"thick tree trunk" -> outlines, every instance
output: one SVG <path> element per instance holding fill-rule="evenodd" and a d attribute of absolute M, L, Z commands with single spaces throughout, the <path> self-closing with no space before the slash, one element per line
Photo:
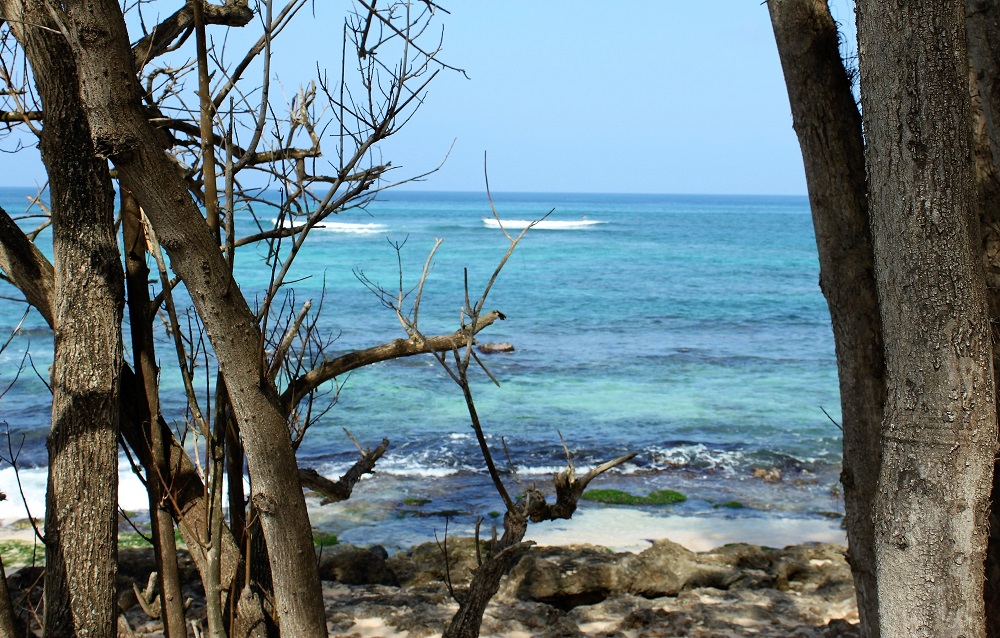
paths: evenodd
<path fill-rule="evenodd" d="M 34 77 L 45 112 L 45 124 L 40 137 L 40 151 L 49 174 L 53 236 L 54 274 L 54 357 L 52 371 L 53 408 L 52 429 L 49 439 L 49 479 L 46 509 L 45 631 L 50 636 L 114 636 L 116 615 L 115 581 L 117 549 L 117 450 L 119 373 L 122 363 L 121 325 L 123 300 L 123 278 L 114 231 L 114 195 L 106 162 L 95 158 L 89 127 L 79 108 L 78 83 L 72 66 L 61 63 L 70 53 L 63 38 L 49 29 L 29 28 L 29 24 L 50 24 L 49 13 L 38 3 L 3 2 L 4 15 L 33 62 Z"/>
<path fill-rule="evenodd" d="M 854 577 L 862 629 L 867 638 L 878 637 L 878 604 L 875 573 L 873 506 L 881 459 L 880 431 L 885 391 L 883 348 L 874 269 L 874 257 L 869 226 L 861 119 L 840 54 L 837 28 L 825 0 L 769 0 L 768 5 L 804 163 L 821 268 L 820 284 L 831 313 L 839 372 L 843 435 L 843 480 L 849 560 Z"/>
<path fill-rule="evenodd" d="M 308 516 L 285 420 L 277 406 L 276 393 L 261 371 L 261 336 L 254 316 L 236 285 L 213 237 L 173 164 L 159 146 L 153 130 L 142 112 L 127 32 L 118 3 L 113 0 L 64 2 L 67 12 L 64 21 L 80 77 L 81 94 L 96 149 L 114 161 L 122 184 L 134 193 L 152 222 L 177 274 L 184 280 L 217 356 L 244 439 L 253 490 L 251 500 L 260 513 L 274 580 L 275 601 L 282 633 L 295 637 L 326 636 L 325 617 Z"/>
<path fill-rule="evenodd" d="M 883 433 L 883 461 L 876 504 L 876 551 L 881 632 L 885 636 L 984 636 L 983 585 L 989 499 L 997 441 L 997 420 L 985 284 L 979 249 L 978 197 L 971 141 L 971 117 L 963 3 L 925 0 L 900 5 L 876 0 L 859 1 L 859 44 L 871 212 L 886 359 L 887 395 Z"/>
<path fill-rule="evenodd" d="M 1000 5 L 990 0 L 966 0 L 966 31 L 969 56 L 973 74 L 972 90 L 975 119 L 973 125 L 981 205 L 982 253 L 984 261 L 990 313 L 994 343 L 1000 343 L 1000 175 L 997 168 L 1000 164 L 1000 55 Z M 986 573 L 984 592 L 986 607 L 986 631 L 991 638 L 1000 638 L 1000 509 L 993 507 L 990 514 L 990 535 L 985 569 Z M 996 463 L 994 467 L 993 500 L 994 504 L 1000 497 L 1000 472 Z M 1000 372 L 1000 349 L 994 348 L 994 376 L 996 385 L 1000 386 L 997 376 Z"/>

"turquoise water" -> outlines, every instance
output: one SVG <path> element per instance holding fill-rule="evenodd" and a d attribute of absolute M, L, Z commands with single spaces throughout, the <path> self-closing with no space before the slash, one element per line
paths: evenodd
<path fill-rule="evenodd" d="M 841 509 L 833 489 L 839 469 L 840 432 L 823 411 L 839 421 L 836 369 L 828 314 L 818 286 L 818 263 L 806 198 L 642 195 L 500 194 L 493 198 L 503 220 L 534 219 L 549 212 L 558 229 L 532 229 L 502 273 L 487 305 L 508 316 L 484 332 L 480 341 L 510 341 L 516 352 L 483 358 L 502 387 L 479 374 L 474 389 L 479 412 L 504 467 L 503 438 L 521 480 L 542 484 L 565 460 L 560 433 L 580 469 L 631 451 L 637 458 L 596 485 L 644 493 L 654 489 L 680 489 L 690 498 L 670 512 L 731 516 L 790 515 L 814 518 Z M 388 193 L 366 209 L 346 212 L 312 235 L 293 272 L 296 304 L 325 295 L 321 328 L 336 355 L 403 336 L 395 316 L 358 280 L 357 272 L 394 290 L 400 273 L 392 242 L 399 243 L 405 288 L 415 283 L 436 237 L 443 239 L 424 296 L 420 319 L 425 333 L 451 332 L 458 326 L 464 268 L 476 296 L 508 245 L 500 231 L 483 224 L 490 207 L 484 194 L 440 193 Z M 337 404 L 310 430 L 300 450 L 300 462 L 336 477 L 358 454 L 341 430 L 347 427 L 361 443 L 374 446 L 385 436 L 393 442 L 376 476 L 359 485 L 353 507 L 382 520 L 377 534 L 441 528 L 442 520 L 401 509 L 401 495 L 432 498 L 435 511 L 456 510 L 452 525 L 470 525 L 473 517 L 501 507 L 486 480 L 460 391 L 430 356 L 379 364 L 341 379 Z M 21 464 L 43 466 L 48 394 L 28 369 L 0 404 L 11 430 L 24 439 Z M 40 372 L 51 360 L 51 339 L 38 317 L 30 317 L 23 331 L 0 357 L 0 382 L 6 387 L 28 348 Z M 248 247 L 238 254 L 241 287 L 252 301 L 266 286 L 269 270 L 260 263 L 264 251 Z M 343 534 L 373 535 L 343 509 L 314 516 L 323 526 Z M 185 419 L 179 381 L 163 372 L 165 412 L 178 425 Z M 24 305 L 0 299 L 0 327 L 7 335 L 22 314 Z M 13 214 L 24 209 L 24 190 L 0 190 L 0 204 Z M 768 483 L 753 475 L 755 469 L 779 469 L 783 480 Z M 748 506 L 739 512 L 714 506 L 732 499 Z M 163 341 L 158 356 L 167 364 L 174 356 Z M 247 212 L 238 230 L 252 233 L 253 223 Z M 274 213 L 260 208 L 259 221 L 270 225 Z"/>

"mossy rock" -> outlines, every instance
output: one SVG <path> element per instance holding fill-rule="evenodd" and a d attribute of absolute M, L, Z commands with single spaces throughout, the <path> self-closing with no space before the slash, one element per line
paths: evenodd
<path fill-rule="evenodd" d="M 687 499 L 686 495 L 673 490 L 659 490 L 650 493 L 646 500 L 649 504 L 656 505 L 661 505 L 681 503 L 686 501 Z"/>
<path fill-rule="evenodd" d="M 335 534 L 323 532 L 317 532 L 313 531 L 313 543 L 315 547 L 329 547 L 339 545 L 339 538 Z"/>
<path fill-rule="evenodd" d="M 404 499 L 403 503 L 408 506 L 415 506 L 419 507 L 428 504 L 432 502 L 432 500 L 427 498 L 408 497 Z"/>
<path fill-rule="evenodd" d="M 722 507 L 732 509 L 744 509 L 746 506 L 742 503 L 738 501 L 727 501 L 725 502 L 717 503 L 713 505 L 716 509 Z"/>
<path fill-rule="evenodd" d="M 624 505 L 632 505 L 643 504 L 644 498 L 620 490 L 608 489 L 596 489 L 585 491 L 581 498 L 585 500 L 607 504 Z"/>
<path fill-rule="evenodd" d="M 620 490 L 608 489 L 589 490 L 582 495 L 582 499 L 606 504 L 621 505 L 663 505 L 674 504 L 686 501 L 687 497 L 682 493 L 672 490 L 661 490 L 655 491 L 646 496 L 637 496 Z"/>
<path fill-rule="evenodd" d="M 498 519 L 501 517 L 501 513 L 498 511 L 493 510 L 493 511 L 488 512 L 488 516 L 493 519 Z"/>

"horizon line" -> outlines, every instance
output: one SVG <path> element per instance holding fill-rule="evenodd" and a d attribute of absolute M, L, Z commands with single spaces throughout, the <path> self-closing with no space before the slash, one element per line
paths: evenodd
<path fill-rule="evenodd" d="M 651 191 L 639 192 L 611 191 L 570 191 L 558 190 L 548 191 L 518 190 L 489 191 L 494 195 L 581 195 L 604 196 L 663 196 L 686 197 L 775 197 L 808 198 L 808 193 L 719 193 L 705 192 L 701 193 L 691 192 L 655 192 Z M 378 194 L 404 193 L 409 194 L 454 194 L 487 195 L 487 191 L 483 189 L 464 189 L 406 188 L 402 186 L 382 190 Z M 32 185 L 0 185 L 0 189 L 8 190 L 32 190 L 39 193 L 39 186 Z M 264 190 L 280 190 L 276 188 Z"/>

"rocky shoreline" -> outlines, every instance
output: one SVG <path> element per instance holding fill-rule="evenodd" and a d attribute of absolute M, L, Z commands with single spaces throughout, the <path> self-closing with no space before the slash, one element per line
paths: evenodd
<path fill-rule="evenodd" d="M 533 547 L 526 550 L 505 579 L 484 618 L 481 635 L 511 638 L 577 638 L 585 636 L 608 638 L 712 637 L 851 638 L 859 636 L 853 586 L 841 544 L 812 544 L 773 549 L 747 544 L 730 544 L 707 552 L 693 552 L 669 540 L 659 540 L 640 553 L 618 552 L 591 545 Z M 329 635 L 339 638 L 421 638 L 439 636 L 457 607 L 449 589 L 459 596 L 477 562 L 475 541 L 467 538 L 450 538 L 447 543 L 447 561 L 441 544 L 427 543 L 389 557 L 383 548 L 327 547 L 317 551 L 325 591 Z M 132 584 L 143 590 L 153 566 L 151 551 L 122 549 L 120 572 L 120 604 L 137 636 L 155 638 L 162 627 L 141 609 Z M 201 607 L 193 567 L 187 562 L 191 616 L 199 617 Z M 10 577 L 15 590 L 37 579 L 36 568 L 25 568 Z"/>

